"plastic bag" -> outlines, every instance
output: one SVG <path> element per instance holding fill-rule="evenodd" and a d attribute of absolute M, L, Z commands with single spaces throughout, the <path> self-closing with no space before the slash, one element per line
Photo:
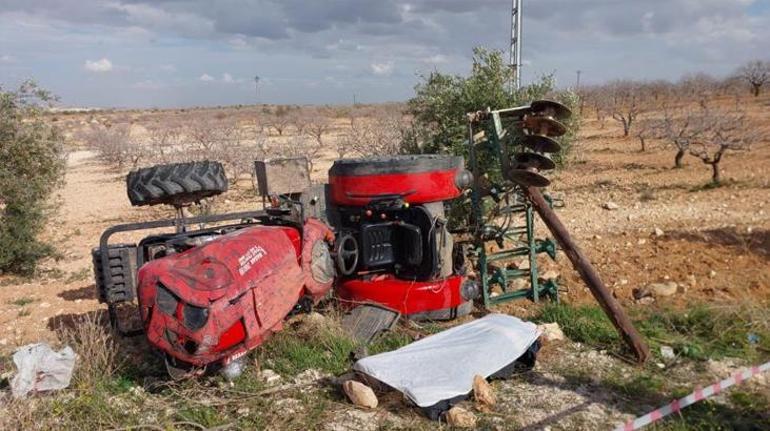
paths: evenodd
<path fill-rule="evenodd" d="M 18 371 L 11 381 L 11 388 L 14 398 L 24 398 L 31 392 L 38 392 L 62 389 L 69 387 L 77 354 L 68 346 L 56 353 L 47 343 L 36 343 L 21 347 L 13 354 L 13 359 Z"/>

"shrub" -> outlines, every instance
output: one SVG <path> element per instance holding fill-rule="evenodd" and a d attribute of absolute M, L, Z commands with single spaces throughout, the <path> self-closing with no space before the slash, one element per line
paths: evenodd
<path fill-rule="evenodd" d="M 38 238 L 52 210 L 47 201 L 53 191 L 61 185 L 66 164 L 62 138 L 57 128 L 45 122 L 43 117 L 45 105 L 53 100 L 51 95 L 31 81 L 27 81 L 14 90 L 6 90 L 0 87 L 0 245 L 0 271 L 28 275 L 33 273 L 40 259 L 52 254 L 53 248 Z"/>

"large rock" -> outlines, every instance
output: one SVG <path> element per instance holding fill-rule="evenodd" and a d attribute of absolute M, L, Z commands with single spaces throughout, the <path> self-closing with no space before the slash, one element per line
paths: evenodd
<path fill-rule="evenodd" d="M 451 426 L 459 428 L 467 428 L 472 429 L 476 427 L 476 416 L 471 412 L 460 407 L 457 406 L 453 407 L 447 412 L 446 417 L 447 423 Z"/>
<path fill-rule="evenodd" d="M 353 380 L 345 381 L 342 386 L 345 393 L 351 401 L 351 402 L 357 406 L 369 408 L 376 408 L 378 404 L 378 400 L 372 389 L 364 384 Z"/>
<path fill-rule="evenodd" d="M 474 399 L 480 404 L 488 406 L 492 406 L 496 404 L 496 397 L 492 388 L 485 378 L 479 375 L 475 375 L 473 381 L 473 389 Z"/>
<path fill-rule="evenodd" d="M 678 284 L 675 282 L 668 282 L 664 283 L 653 283 L 648 286 L 652 293 L 653 297 L 665 297 L 672 296 L 678 292 Z"/>
<path fill-rule="evenodd" d="M 565 336 L 563 332 L 558 323 L 547 323 L 539 325 L 539 329 L 541 330 L 542 334 L 541 336 L 543 340 L 547 342 L 560 341 L 565 339 Z"/>

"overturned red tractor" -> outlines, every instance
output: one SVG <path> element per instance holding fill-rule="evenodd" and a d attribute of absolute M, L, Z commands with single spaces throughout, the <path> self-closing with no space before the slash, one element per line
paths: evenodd
<path fill-rule="evenodd" d="M 470 301 L 478 292 L 476 285 L 463 277 L 461 260 L 456 259 L 451 236 L 445 227 L 444 202 L 458 197 L 470 183 L 470 174 L 464 169 L 462 158 L 441 156 L 407 156 L 336 161 L 329 173 L 330 184 L 306 191 L 302 196 L 274 196 L 272 207 L 256 211 L 186 218 L 186 206 L 227 190 L 227 181 L 221 164 L 208 161 L 156 166 L 131 172 L 127 178 L 128 195 L 132 205 L 172 204 L 178 215 L 173 219 L 121 225 L 106 229 L 93 256 L 99 300 L 107 304 L 112 325 L 125 335 L 144 333 L 152 346 L 161 352 L 172 375 L 210 366 L 227 366 L 282 328 L 283 320 L 291 314 L 310 311 L 322 298 L 330 296 L 335 282 L 338 299 L 349 308 L 362 303 L 375 303 L 413 318 L 447 319 L 470 312 Z M 115 234 L 140 230 L 156 230 L 137 243 L 109 243 Z M 130 324 L 138 316 L 140 324 Z"/>

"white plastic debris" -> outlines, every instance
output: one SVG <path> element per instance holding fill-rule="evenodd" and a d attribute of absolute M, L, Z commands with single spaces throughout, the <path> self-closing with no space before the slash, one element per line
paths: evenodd
<path fill-rule="evenodd" d="M 31 392 L 39 392 L 63 389 L 69 387 L 77 354 L 68 346 L 56 353 L 47 343 L 36 343 L 21 347 L 13 354 L 13 360 L 18 371 L 11 381 L 11 388 L 14 398 L 22 398 Z"/>
<path fill-rule="evenodd" d="M 353 369 L 370 376 L 400 391 L 419 407 L 426 407 L 470 392 L 475 374 L 485 378 L 501 370 L 523 355 L 540 335 L 536 325 L 508 315 L 491 314 L 482 318 L 422 339 L 397 350 L 363 358 L 354 364 Z"/>

